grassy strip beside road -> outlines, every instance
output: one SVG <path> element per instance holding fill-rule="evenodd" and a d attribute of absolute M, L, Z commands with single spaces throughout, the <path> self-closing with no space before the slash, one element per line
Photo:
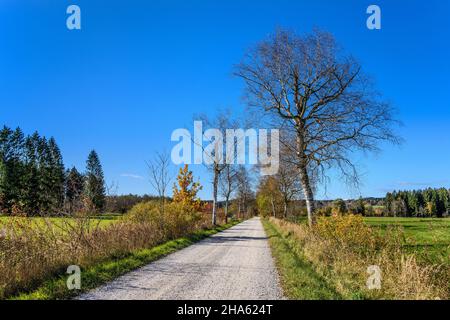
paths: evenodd
<path fill-rule="evenodd" d="M 68 290 L 66 283 L 68 275 L 63 271 L 53 278 L 46 281 L 36 289 L 30 292 L 23 293 L 11 298 L 13 300 L 44 300 L 67 299 L 73 298 L 83 292 L 88 291 L 108 282 L 126 273 L 134 270 L 174 252 L 189 246 L 201 240 L 231 227 L 241 222 L 239 221 L 234 221 L 227 224 L 210 229 L 196 232 L 189 236 L 170 241 L 152 248 L 144 249 L 135 251 L 120 257 L 114 257 L 103 262 L 86 268 L 82 270 L 81 281 L 82 290 Z"/>
<path fill-rule="evenodd" d="M 285 294 L 289 299 L 302 300 L 321 300 L 326 299 L 331 300 L 341 298 L 334 288 L 327 283 L 325 279 L 318 274 L 314 269 L 311 263 L 306 260 L 296 248 L 295 239 L 292 239 L 289 234 L 285 235 L 273 224 L 265 218 L 262 221 L 267 234 L 269 238 L 269 241 L 276 264 L 280 274 L 283 289 Z"/>

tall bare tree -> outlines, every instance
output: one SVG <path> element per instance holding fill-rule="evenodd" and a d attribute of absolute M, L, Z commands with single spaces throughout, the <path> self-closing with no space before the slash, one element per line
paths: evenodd
<path fill-rule="evenodd" d="M 157 192 L 160 199 L 161 203 L 162 210 L 164 210 L 166 198 L 166 192 L 171 180 L 171 176 L 169 171 L 170 163 L 170 157 L 168 153 L 164 152 L 161 153 L 157 152 L 153 160 L 146 162 L 149 170 L 149 180 L 152 186 Z"/>
<path fill-rule="evenodd" d="M 221 196 L 222 196 L 225 202 L 225 223 L 228 223 L 229 207 L 230 199 L 233 193 L 237 187 L 237 177 L 238 173 L 237 166 L 233 164 L 227 164 L 224 168 L 222 173 L 219 179 L 219 184 Z"/>
<path fill-rule="evenodd" d="M 248 207 L 249 201 L 254 197 L 254 193 L 252 189 L 252 178 L 250 175 L 249 171 L 245 166 L 241 165 L 238 169 L 236 178 L 237 180 L 236 195 L 236 199 L 238 203 L 238 217 L 242 217 L 246 214 Z"/>
<path fill-rule="evenodd" d="M 282 195 L 283 199 L 283 214 L 284 218 L 287 218 L 289 205 L 293 200 L 300 197 L 302 188 L 299 180 L 296 173 L 297 169 L 293 163 L 282 157 L 284 161 L 280 161 L 279 169 L 276 178 L 279 190 Z M 283 152 L 283 150 L 280 151 Z"/>
<path fill-rule="evenodd" d="M 396 123 L 391 106 L 374 90 L 369 78 L 365 76 L 359 63 L 351 56 L 341 50 L 331 34 L 319 31 L 303 36 L 279 29 L 276 33 L 250 50 L 236 69 L 235 74 L 243 79 L 246 85 L 246 95 L 249 105 L 260 108 L 279 121 L 282 131 L 282 143 L 296 156 L 292 158 L 297 168 L 307 207 L 309 224 L 313 224 L 314 200 L 314 181 L 319 182 L 326 178 L 326 172 L 331 168 L 336 168 L 350 181 L 357 181 L 358 174 L 351 156 L 354 150 L 377 151 L 381 141 L 400 142 L 391 127 Z"/>
<path fill-rule="evenodd" d="M 214 118 L 209 118 L 205 115 L 200 115 L 199 118 L 203 124 L 203 129 L 213 129 L 215 134 L 220 135 L 221 139 L 216 136 L 207 138 L 212 138 L 208 147 L 209 150 L 203 149 L 203 145 L 201 146 L 205 157 L 204 162 L 207 168 L 212 173 L 213 196 L 212 219 L 212 224 L 217 225 L 217 207 L 220 177 L 222 173 L 228 165 L 226 159 L 226 148 L 224 148 L 224 142 L 226 135 L 226 130 L 232 127 L 231 120 L 231 111 L 226 110 L 224 111 L 219 111 Z"/>

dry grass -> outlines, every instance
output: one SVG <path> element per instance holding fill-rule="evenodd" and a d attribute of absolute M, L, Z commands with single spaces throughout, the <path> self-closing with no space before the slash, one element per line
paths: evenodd
<path fill-rule="evenodd" d="M 37 221 L 33 219 L 13 218 L 2 224 L 0 232 L 0 299 L 25 291 L 32 289 L 53 275 L 64 270 L 70 265 L 77 265 L 83 268 L 113 257 L 120 257 L 135 250 L 152 247 L 166 241 L 184 236 L 197 230 L 208 227 L 208 223 L 201 215 L 186 213 L 180 207 L 170 206 L 163 214 L 156 209 L 154 204 L 143 204 L 133 209 L 130 215 L 109 225 L 100 227 L 99 223 L 86 216 L 79 216 L 74 219 L 59 219 L 57 223 L 53 220 L 47 219 Z"/>
<path fill-rule="evenodd" d="M 402 246 L 403 235 L 400 229 L 396 228 L 389 229 L 382 235 L 371 228 L 364 223 L 362 217 L 349 215 L 341 217 L 319 218 L 316 226 L 311 228 L 303 224 L 292 223 L 277 219 L 270 220 L 285 236 L 293 239 L 295 243 L 294 249 L 313 264 L 317 272 L 327 279 L 344 298 L 385 299 L 450 299 L 448 284 L 450 279 L 449 267 L 445 265 L 429 265 L 419 263 L 414 252 L 406 252 Z M 369 290 L 366 284 L 369 275 L 367 271 L 368 267 L 374 265 L 379 266 L 382 272 L 381 289 Z"/>

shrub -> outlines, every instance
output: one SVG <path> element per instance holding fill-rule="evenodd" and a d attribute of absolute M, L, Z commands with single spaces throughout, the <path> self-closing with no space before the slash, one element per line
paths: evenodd
<path fill-rule="evenodd" d="M 318 208 L 315 212 L 316 216 L 320 216 L 318 217 L 325 216 L 331 216 L 332 214 L 332 207 L 330 206 L 323 206 L 325 207 Z"/>
<path fill-rule="evenodd" d="M 332 214 L 335 216 L 342 215 L 346 214 L 347 211 L 347 207 L 345 201 L 341 199 L 338 199 L 333 202 Z"/>
<path fill-rule="evenodd" d="M 193 207 L 187 207 L 180 203 L 172 202 L 162 207 L 160 202 L 151 201 L 138 204 L 133 207 L 125 218 L 128 220 L 141 223 L 147 223 L 163 231 L 163 232 L 167 237 L 172 238 L 181 236 L 185 234 L 190 230 L 198 228 L 205 227 L 205 221 L 202 221 L 202 215 L 195 211 Z"/>

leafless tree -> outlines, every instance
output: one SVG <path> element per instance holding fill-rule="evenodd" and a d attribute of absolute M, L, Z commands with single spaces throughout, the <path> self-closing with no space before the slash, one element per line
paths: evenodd
<path fill-rule="evenodd" d="M 229 208 L 230 199 L 237 186 L 237 177 L 238 173 L 237 166 L 233 164 L 227 164 L 224 169 L 219 179 L 220 189 L 221 195 L 225 201 L 225 224 L 228 220 Z"/>
<path fill-rule="evenodd" d="M 212 152 L 203 152 L 204 156 L 209 157 L 203 161 L 207 168 L 212 173 L 213 195 L 212 220 L 213 225 L 217 225 L 217 207 L 220 177 L 222 173 L 228 165 L 226 159 L 226 148 L 224 148 L 224 140 L 226 136 L 226 130 L 231 127 L 231 111 L 227 110 L 223 111 L 219 111 L 215 117 L 211 119 L 204 115 L 197 116 L 202 121 L 204 128 L 202 129 L 215 129 L 222 135 L 222 140 L 215 137 L 211 142 Z M 202 150 L 205 151 L 202 144 Z"/>
<path fill-rule="evenodd" d="M 105 185 L 106 191 L 106 208 L 116 207 L 115 206 L 119 189 L 119 185 L 116 181 L 112 181 L 109 185 L 107 184 Z"/>
<path fill-rule="evenodd" d="M 300 197 L 302 188 L 299 180 L 297 176 L 296 167 L 293 163 L 284 158 L 284 161 L 280 161 L 279 169 L 276 177 L 279 190 L 283 197 L 283 214 L 284 218 L 287 218 L 288 212 L 288 208 L 291 201 Z M 283 152 L 283 150 L 280 151 Z"/>
<path fill-rule="evenodd" d="M 247 212 L 249 200 L 254 196 L 252 188 L 252 180 L 248 170 L 245 166 L 241 165 L 238 169 L 236 177 L 237 181 L 236 194 L 236 199 L 238 203 L 238 216 L 241 217 Z"/>
<path fill-rule="evenodd" d="M 164 152 L 161 153 L 157 152 L 153 160 L 146 162 L 149 170 L 149 180 L 152 186 L 157 192 L 160 199 L 161 203 L 162 210 L 164 210 L 166 198 L 166 192 L 171 180 L 171 176 L 169 171 L 170 163 L 170 157 L 168 153 Z"/>
<path fill-rule="evenodd" d="M 276 33 L 250 50 L 236 69 L 235 74 L 243 79 L 246 85 L 246 97 L 250 106 L 260 108 L 279 121 L 282 131 L 282 143 L 296 156 L 292 158 L 297 168 L 307 207 L 309 224 L 313 223 L 314 202 L 313 183 L 323 181 L 327 177 L 326 173 L 331 168 L 337 168 L 348 181 L 358 182 L 358 173 L 351 156 L 352 152 L 359 150 L 368 151 L 379 151 L 379 143 L 383 141 L 398 143 L 399 139 L 392 130 L 392 126 L 397 123 L 394 119 L 392 107 L 374 90 L 369 77 L 365 76 L 359 63 L 351 56 L 344 53 L 338 46 L 332 35 L 326 32 L 316 31 L 309 35 L 301 36 L 285 30 L 278 30 Z"/>

